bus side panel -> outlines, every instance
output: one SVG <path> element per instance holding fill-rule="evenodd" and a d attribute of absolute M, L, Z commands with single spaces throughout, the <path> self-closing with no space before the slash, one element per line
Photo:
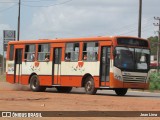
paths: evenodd
<path fill-rule="evenodd" d="M 40 81 L 40 85 L 43 86 L 51 86 L 52 84 L 52 76 L 46 75 L 42 76 L 44 75 L 39 75 L 41 76 L 38 76 Z"/>
<path fill-rule="evenodd" d="M 27 75 L 22 75 L 21 84 L 26 85 L 30 84 L 29 83 L 29 77 L 31 76 Z"/>
<path fill-rule="evenodd" d="M 40 85 L 45 86 L 51 86 L 52 84 L 52 62 L 40 62 L 35 61 L 31 62 L 22 62 L 22 80 L 21 80 L 22 82 L 20 83 L 25 85 L 29 84 L 29 78 L 31 74 L 35 74 L 39 77 L 40 83 Z"/>
<path fill-rule="evenodd" d="M 14 75 L 12 75 L 5 73 L 7 74 L 6 77 L 6 81 L 10 83 L 14 83 Z"/>
<path fill-rule="evenodd" d="M 62 86 L 72 86 L 81 87 L 82 81 L 83 76 L 87 74 L 89 74 L 94 77 L 94 79 L 95 87 L 98 88 L 99 86 L 99 66 L 100 62 L 99 61 L 95 62 L 87 62 L 83 61 L 79 61 L 77 62 L 62 62 L 61 65 L 61 82 L 60 82 Z"/>
<path fill-rule="evenodd" d="M 61 86 L 68 86 L 81 87 L 82 76 L 61 76 Z"/>
<path fill-rule="evenodd" d="M 81 87 L 82 85 L 82 77 L 84 76 L 61 76 L 61 86 L 68 86 Z M 94 83 L 96 88 L 99 88 L 99 77 L 93 77 L 94 79 Z"/>
<path fill-rule="evenodd" d="M 14 83 L 14 61 L 6 61 L 6 81 L 12 83 Z"/>
<path fill-rule="evenodd" d="M 52 76 L 47 76 L 43 75 L 45 76 L 42 75 L 40 76 L 38 76 L 40 81 L 40 85 L 43 86 L 51 86 L 52 84 Z M 31 76 L 27 75 L 23 75 L 22 78 L 22 79 L 20 83 L 24 85 L 28 85 L 29 83 L 29 77 Z"/>
<path fill-rule="evenodd" d="M 94 80 L 95 88 L 99 88 L 100 84 L 99 80 L 100 82 L 100 78 L 97 76 L 92 77 L 94 78 Z"/>
<path fill-rule="evenodd" d="M 110 87 L 113 88 L 123 88 L 123 82 L 118 80 L 114 78 L 114 74 L 112 73 L 110 73 L 110 80 L 111 78 L 110 83 Z"/>
<path fill-rule="evenodd" d="M 110 83 L 108 82 L 101 82 L 101 86 L 110 86 Z"/>

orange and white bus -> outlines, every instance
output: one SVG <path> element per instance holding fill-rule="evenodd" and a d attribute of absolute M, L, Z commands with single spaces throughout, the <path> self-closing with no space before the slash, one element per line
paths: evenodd
<path fill-rule="evenodd" d="M 16 83 L 26 85 L 30 85 L 30 89 L 37 92 L 41 91 L 45 91 L 46 87 L 56 87 L 58 92 L 70 92 L 72 89 L 72 87 L 84 87 L 87 94 L 95 94 L 97 90 L 102 89 L 108 89 L 115 90 L 116 94 L 122 96 L 127 93 L 128 88 L 135 89 L 148 89 L 149 85 L 149 80 L 150 52 L 150 46 L 148 41 L 144 39 L 134 37 L 124 36 L 113 36 L 109 37 L 103 37 L 81 38 L 61 39 L 45 40 L 36 40 L 16 41 L 12 41 L 8 43 L 7 53 L 6 68 L 6 80 L 11 83 Z"/>

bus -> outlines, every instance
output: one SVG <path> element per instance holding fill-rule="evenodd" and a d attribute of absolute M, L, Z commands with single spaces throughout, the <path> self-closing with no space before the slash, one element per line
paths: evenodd
<path fill-rule="evenodd" d="M 69 93 L 73 87 L 84 87 L 86 94 L 96 94 L 97 90 L 114 90 L 118 96 L 123 96 L 127 93 L 128 89 L 148 89 L 149 85 L 150 58 L 150 47 L 149 42 L 145 39 L 135 37 L 127 36 L 104 36 L 102 37 L 78 38 L 67 38 L 59 39 L 59 38 L 51 40 L 47 39 L 35 40 L 11 41 L 8 44 L 7 50 L 6 69 L 6 81 L 10 83 L 16 84 L 29 85 L 31 90 L 37 92 L 42 92 L 46 90 L 46 88 L 55 87 L 58 92 L 65 93 Z"/>

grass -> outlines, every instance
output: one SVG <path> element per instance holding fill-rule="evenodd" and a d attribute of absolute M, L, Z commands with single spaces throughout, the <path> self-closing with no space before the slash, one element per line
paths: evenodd
<path fill-rule="evenodd" d="M 150 78 L 150 85 L 149 89 L 152 91 L 156 90 L 160 90 L 160 73 L 151 73 Z"/>

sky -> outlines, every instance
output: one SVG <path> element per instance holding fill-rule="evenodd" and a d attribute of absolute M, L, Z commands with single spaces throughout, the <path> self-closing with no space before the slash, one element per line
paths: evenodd
<path fill-rule="evenodd" d="M 20 36 L 20 40 L 46 39 L 63 38 L 83 37 L 106 36 L 122 35 L 127 36 L 138 36 L 138 20 L 139 4 L 139 0 L 21 0 L 21 19 Z M 154 31 L 158 31 L 158 27 L 154 26 L 153 23 L 159 22 L 153 18 L 156 17 L 160 17 L 160 0 L 142 0 L 143 3 L 142 8 L 142 37 L 147 38 L 151 36 L 155 36 L 158 34 Z M 17 30 L 18 16 L 18 0 L 0 0 L 0 44 L 3 45 L 3 30 Z M 0 50 L 2 51 L 2 47 Z"/>

